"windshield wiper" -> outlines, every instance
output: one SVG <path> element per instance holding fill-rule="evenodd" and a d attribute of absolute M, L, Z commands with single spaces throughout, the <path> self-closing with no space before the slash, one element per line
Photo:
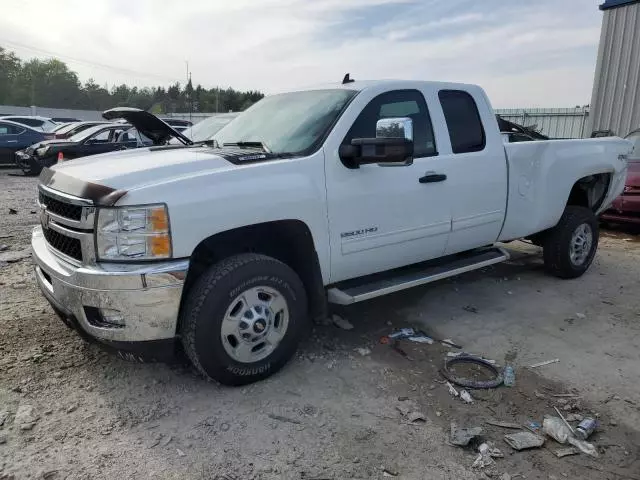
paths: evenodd
<path fill-rule="evenodd" d="M 223 143 L 223 146 L 228 146 L 249 147 L 261 148 L 267 153 L 271 153 L 270 149 L 262 142 L 258 141 L 240 141 L 236 142 L 227 142 Z"/>

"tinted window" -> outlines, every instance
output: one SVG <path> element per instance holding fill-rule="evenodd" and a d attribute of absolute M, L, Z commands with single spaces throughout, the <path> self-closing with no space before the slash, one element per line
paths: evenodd
<path fill-rule="evenodd" d="M 362 111 L 350 129 L 342 144 L 350 144 L 353 138 L 376 138 L 376 124 L 379 119 L 397 117 L 407 117 L 413 120 L 414 157 L 423 157 L 437 154 L 434 136 L 431 122 L 426 103 L 422 94 L 415 90 L 399 90 L 382 94 L 373 99 Z"/>
<path fill-rule="evenodd" d="M 444 114 L 450 137 L 453 153 L 458 153 L 473 152 L 483 150 L 485 146 L 485 134 L 475 100 L 467 92 L 456 90 L 443 90 L 439 92 L 439 97 Z"/>
<path fill-rule="evenodd" d="M 18 134 L 25 130 L 18 127 L 14 125 L 8 124 L 0 123 L 0 135 L 7 135 Z"/>
<path fill-rule="evenodd" d="M 15 118 L 12 120 L 29 126 L 38 127 L 42 126 L 44 122 L 41 120 L 30 118 Z"/>

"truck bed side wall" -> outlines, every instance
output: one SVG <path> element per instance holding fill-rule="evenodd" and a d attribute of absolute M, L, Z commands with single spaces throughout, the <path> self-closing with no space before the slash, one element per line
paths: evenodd
<path fill-rule="evenodd" d="M 608 206 L 622 190 L 626 173 L 626 162 L 618 157 L 629 152 L 629 143 L 616 137 L 598 139 L 580 140 L 557 140 L 515 143 L 505 145 L 509 169 L 509 192 L 506 218 L 499 240 L 503 241 L 521 238 L 550 228 L 557 224 L 565 208 L 573 185 L 581 178 L 600 173 L 612 173 L 612 179 L 606 198 L 600 207 L 598 213 Z"/>

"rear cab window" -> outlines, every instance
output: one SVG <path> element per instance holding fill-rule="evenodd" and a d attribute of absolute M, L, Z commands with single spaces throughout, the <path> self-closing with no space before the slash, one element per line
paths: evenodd
<path fill-rule="evenodd" d="M 468 92 L 460 90 L 440 90 L 438 95 L 448 129 L 453 154 L 483 151 L 486 145 L 486 138 L 484 129 L 476 103 L 472 96 Z"/>

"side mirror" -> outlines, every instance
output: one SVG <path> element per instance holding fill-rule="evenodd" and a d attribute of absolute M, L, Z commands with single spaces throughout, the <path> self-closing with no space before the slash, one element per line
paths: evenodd
<path fill-rule="evenodd" d="M 356 138 L 352 140 L 350 145 L 341 145 L 339 149 L 339 156 L 348 168 L 357 168 L 361 165 L 368 164 L 378 164 L 382 166 L 404 166 L 411 165 L 413 161 L 413 127 L 411 118 L 387 118 L 376 121 L 376 138 Z"/>

